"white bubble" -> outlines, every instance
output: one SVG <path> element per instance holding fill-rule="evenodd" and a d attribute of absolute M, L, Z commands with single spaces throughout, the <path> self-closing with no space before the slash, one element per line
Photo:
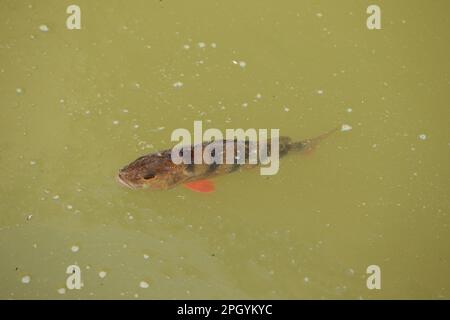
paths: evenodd
<path fill-rule="evenodd" d="M 346 112 L 347 111 L 349 113 L 351 113 L 353 111 L 352 108 L 347 108 Z"/>
<path fill-rule="evenodd" d="M 74 244 L 71 248 L 71 251 L 74 252 L 78 252 L 79 250 L 79 246 L 75 245 Z"/>
<path fill-rule="evenodd" d="M 284 111 L 287 112 L 291 111 L 290 110 L 288 107 L 284 107 Z"/>
<path fill-rule="evenodd" d="M 217 44 L 215 43 L 211 43 L 211 47 L 214 48 L 218 47 L 217 46 Z"/>
<path fill-rule="evenodd" d="M 141 281 L 139 285 L 140 287 L 145 289 L 149 287 L 149 284 L 145 281 Z"/>
<path fill-rule="evenodd" d="M 30 161 L 30 165 L 35 165 L 36 163 L 36 161 L 32 160 Z"/>
<path fill-rule="evenodd" d="M 173 87 L 177 88 L 181 88 L 184 84 L 180 81 L 178 81 L 174 83 L 173 86 Z"/>
<path fill-rule="evenodd" d="M 420 134 L 419 137 L 420 140 L 426 140 L 427 139 L 427 135 L 425 134 Z"/>
<path fill-rule="evenodd" d="M 101 278 L 105 278 L 107 274 L 108 273 L 104 271 L 100 271 L 99 273 L 99 277 Z"/>
<path fill-rule="evenodd" d="M 325 92 L 321 89 L 319 89 L 318 91 L 317 89 L 317 94 L 321 95 Z"/>
<path fill-rule="evenodd" d="M 48 32 L 49 30 L 48 26 L 44 24 L 43 24 L 39 26 L 39 30 L 43 32 Z"/>
<path fill-rule="evenodd" d="M 73 206 L 69 204 L 69 205 L 66 206 L 68 210 L 70 210 L 74 207 Z"/>
<path fill-rule="evenodd" d="M 53 198 L 54 200 L 58 200 L 60 198 L 59 195 L 54 195 Z"/>
<path fill-rule="evenodd" d="M 198 45 L 199 48 L 203 48 L 207 45 L 203 42 L 199 42 Z"/>
<path fill-rule="evenodd" d="M 232 63 L 236 65 L 238 65 L 242 68 L 244 68 L 246 66 L 246 62 L 244 61 L 240 61 L 232 60 Z"/>
<path fill-rule="evenodd" d="M 23 93 L 23 89 L 21 88 L 16 88 L 16 93 L 19 94 Z"/>
<path fill-rule="evenodd" d="M 145 260 L 148 260 L 149 259 L 149 255 L 148 254 L 144 254 L 143 256 Z"/>
<path fill-rule="evenodd" d="M 186 44 L 182 46 L 184 47 L 183 48 L 186 50 L 187 50 L 191 47 L 187 44 Z"/>
<path fill-rule="evenodd" d="M 61 288 L 56 291 L 60 294 L 61 294 L 61 295 L 66 293 L 66 289 L 65 288 Z"/>
<path fill-rule="evenodd" d="M 351 126 L 347 124 L 343 124 L 341 127 L 341 131 L 348 131 L 352 130 L 352 127 Z"/>
<path fill-rule="evenodd" d="M 112 123 L 115 125 L 118 125 L 119 123 L 119 121 L 118 120 L 114 120 Z"/>
<path fill-rule="evenodd" d="M 21 280 L 22 283 L 26 284 L 30 283 L 31 279 L 31 277 L 27 275 L 25 276 L 23 276 Z"/>

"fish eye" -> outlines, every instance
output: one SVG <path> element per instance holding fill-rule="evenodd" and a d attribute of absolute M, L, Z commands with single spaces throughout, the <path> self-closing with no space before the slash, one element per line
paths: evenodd
<path fill-rule="evenodd" d="M 147 174 L 143 177 L 145 180 L 153 179 L 155 176 L 155 174 L 151 173 L 149 173 Z"/>

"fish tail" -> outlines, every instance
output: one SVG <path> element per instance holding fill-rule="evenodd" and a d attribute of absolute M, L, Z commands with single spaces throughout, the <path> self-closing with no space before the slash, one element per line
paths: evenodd
<path fill-rule="evenodd" d="M 339 126 L 331 130 L 313 138 L 291 143 L 291 148 L 289 148 L 293 151 L 299 152 L 302 154 L 307 154 L 313 151 L 320 142 L 334 133 L 339 130 Z"/>

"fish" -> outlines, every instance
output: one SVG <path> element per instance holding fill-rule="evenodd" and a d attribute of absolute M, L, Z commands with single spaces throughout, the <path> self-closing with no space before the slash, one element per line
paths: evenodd
<path fill-rule="evenodd" d="M 238 161 L 239 157 L 239 147 L 244 146 L 241 150 L 245 150 L 245 159 L 249 160 L 249 153 L 254 149 L 250 148 L 252 142 L 246 140 L 244 141 L 236 140 L 228 140 L 208 141 L 201 144 L 203 151 L 207 147 L 211 150 L 215 150 L 211 144 L 220 143 L 223 145 L 222 154 L 223 160 L 220 164 L 215 161 L 210 164 L 203 162 L 200 164 L 195 164 L 193 160 L 194 150 L 198 145 L 185 146 L 183 150 L 191 150 L 192 162 L 188 163 L 175 164 L 172 160 L 172 149 L 167 149 L 162 151 L 141 156 L 127 165 L 120 169 L 116 177 L 117 181 L 124 186 L 133 189 L 140 189 L 145 188 L 165 190 L 171 189 L 177 186 L 182 185 L 194 191 L 205 193 L 211 192 L 215 189 L 214 184 L 210 179 L 222 175 L 234 173 L 242 170 L 257 167 L 261 165 L 260 161 L 253 163 Z M 279 137 L 279 154 L 280 158 L 285 156 L 290 153 L 307 154 L 311 153 L 318 144 L 322 140 L 338 130 L 338 128 L 335 128 L 314 138 L 294 142 L 291 138 L 284 136 Z M 232 144 L 234 152 L 233 159 L 233 163 L 226 163 L 226 152 L 228 144 Z M 267 150 L 268 156 L 270 156 L 271 144 L 271 140 L 267 139 Z M 256 143 L 257 151 L 259 146 Z"/>

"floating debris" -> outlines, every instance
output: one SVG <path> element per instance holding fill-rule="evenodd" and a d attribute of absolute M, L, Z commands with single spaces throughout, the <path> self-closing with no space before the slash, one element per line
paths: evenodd
<path fill-rule="evenodd" d="M 203 42 L 199 42 L 198 45 L 199 48 L 205 48 L 206 44 Z"/>
<path fill-rule="evenodd" d="M 71 248 L 71 251 L 74 252 L 74 253 L 79 251 L 79 246 L 75 245 L 74 244 Z"/>
<path fill-rule="evenodd" d="M 64 288 L 59 288 L 57 291 L 58 293 L 62 295 L 66 293 L 66 289 Z"/>
<path fill-rule="evenodd" d="M 36 164 L 36 161 L 32 160 L 30 161 L 30 165 L 32 165 L 32 166 Z"/>
<path fill-rule="evenodd" d="M 99 277 L 103 279 L 104 278 L 106 277 L 107 273 L 108 272 L 102 271 L 99 272 Z"/>
<path fill-rule="evenodd" d="M 16 93 L 18 94 L 22 94 L 23 93 L 23 89 L 21 88 L 16 88 Z"/>
<path fill-rule="evenodd" d="M 211 43 L 211 47 L 214 48 L 218 47 L 217 46 L 216 43 Z"/>
<path fill-rule="evenodd" d="M 184 44 L 186 45 L 183 45 L 183 48 L 186 50 L 190 49 L 190 46 L 188 44 Z"/>
<path fill-rule="evenodd" d="M 238 65 L 242 68 L 245 68 L 247 64 L 246 63 L 245 61 L 239 61 L 233 60 L 232 63 L 236 65 Z"/>
<path fill-rule="evenodd" d="M 352 108 L 347 108 L 346 112 L 347 111 L 349 113 L 351 113 L 353 111 Z"/>
<path fill-rule="evenodd" d="M 347 124 L 343 124 L 341 127 L 341 131 L 343 131 L 343 132 L 352 130 L 352 127 L 351 126 Z"/>
<path fill-rule="evenodd" d="M 30 283 L 31 279 L 31 277 L 27 275 L 25 276 L 23 276 L 21 280 L 21 281 L 23 284 L 27 284 Z"/>
<path fill-rule="evenodd" d="M 419 137 L 420 140 L 426 140 L 427 139 L 427 135 L 425 134 L 420 134 Z"/>
<path fill-rule="evenodd" d="M 173 86 L 175 88 L 179 88 L 183 87 L 184 84 L 180 81 L 178 81 L 174 83 Z"/>
<path fill-rule="evenodd" d="M 147 260 L 149 259 L 149 255 L 147 254 L 143 254 L 144 259 Z"/>
<path fill-rule="evenodd" d="M 58 195 L 54 195 L 53 198 L 55 200 L 57 200 L 61 197 Z"/>
<path fill-rule="evenodd" d="M 118 120 L 114 120 L 112 123 L 114 124 L 112 125 L 118 125 L 119 123 L 119 121 Z"/>
<path fill-rule="evenodd" d="M 43 32 L 48 32 L 49 30 L 48 26 L 44 24 L 43 24 L 39 26 L 39 30 Z"/>
<path fill-rule="evenodd" d="M 317 92 L 316 90 L 317 94 L 321 95 L 325 92 L 321 89 L 317 90 Z"/>
<path fill-rule="evenodd" d="M 141 288 L 145 289 L 149 287 L 149 284 L 145 281 L 141 281 L 139 285 Z"/>

